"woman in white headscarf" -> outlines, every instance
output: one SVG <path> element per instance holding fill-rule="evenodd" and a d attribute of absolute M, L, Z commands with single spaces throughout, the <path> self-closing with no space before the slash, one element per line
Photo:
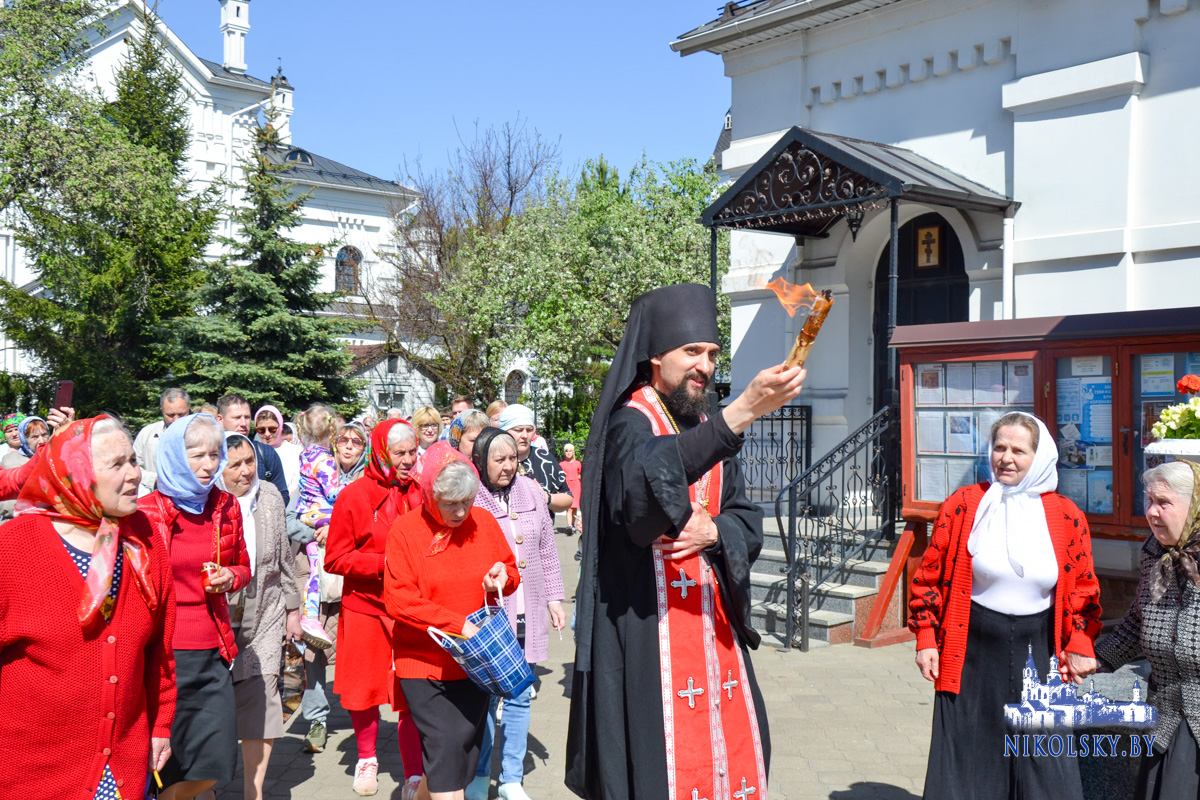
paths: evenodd
<path fill-rule="evenodd" d="M 942 505 L 919 570 L 912 581 L 909 628 L 917 635 L 917 663 L 924 677 L 936 684 L 933 727 L 924 794 L 925 799 L 961 798 L 1052 797 L 1056 800 L 1083 799 L 1076 758 L 1005 756 L 1005 704 L 1022 702 L 1023 673 L 1031 662 L 1044 681 L 1080 683 L 1097 668 L 1093 642 L 1101 627 L 1098 583 L 1092 565 L 1090 534 L 1085 516 L 1072 501 L 1056 493 L 1058 450 L 1045 424 L 1032 415 L 1016 412 L 1004 415 L 991 427 L 989 454 L 992 481 L 956 490 Z"/>
<path fill-rule="evenodd" d="M 255 450 L 246 436 L 230 431 L 225 432 L 228 462 L 217 480 L 218 487 L 236 498 L 242 515 L 244 537 L 253 572 L 251 581 L 244 589 L 228 597 L 239 654 L 231 669 L 237 713 L 237 732 L 242 744 L 244 771 L 244 797 L 249 800 L 261 799 L 274 740 L 284 735 L 282 703 L 277 679 L 285 637 L 301 640 L 299 598 L 293 568 L 293 558 L 287 534 L 283 499 L 272 483 L 258 479 Z"/>

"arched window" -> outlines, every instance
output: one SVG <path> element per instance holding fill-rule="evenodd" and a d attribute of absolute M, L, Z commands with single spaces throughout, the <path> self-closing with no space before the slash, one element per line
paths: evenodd
<path fill-rule="evenodd" d="M 297 148 L 292 148 L 285 156 L 285 162 L 292 165 L 303 166 L 312 166 L 313 162 L 312 158 L 307 152 Z"/>
<path fill-rule="evenodd" d="M 526 378 L 525 374 L 519 370 L 515 370 L 507 376 L 504 386 L 504 401 L 509 404 L 517 403 L 524 389 Z"/>
<path fill-rule="evenodd" d="M 335 276 L 335 291 L 353 294 L 359 291 L 359 268 L 363 257 L 361 251 L 350 245 L 346 245 L 339 250 L 336 257 Z"/>

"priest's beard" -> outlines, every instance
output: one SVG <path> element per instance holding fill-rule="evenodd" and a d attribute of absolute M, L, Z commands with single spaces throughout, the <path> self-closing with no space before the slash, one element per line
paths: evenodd
<path fill-rule="evenodd" d="M 703 414 L 709 410 L 710 406 L 707 390 L 711 383 L 711 376 L 705 376 L 697 372 L 692 371 L 687 373 L 677 385 L 669 389 L 664 395 L 664 403 L 669 411 L 676 417 L 692 422 L 698 422 Z M 689 382 L 694 379 L 704 381 L 704 387 L 705 391 L 698 396 L 692 394 L 689 388 Z"/>

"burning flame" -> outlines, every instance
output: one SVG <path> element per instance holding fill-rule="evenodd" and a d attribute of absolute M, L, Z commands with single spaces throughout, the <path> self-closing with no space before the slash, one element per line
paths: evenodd
<path fill-rule="evenodd" d="M 807 311 L 812 311 L 816 299 L 821 295 L 813 289 L 809 283 L 798 285 L 790 283 L 782 277 L 778 277 L 768 283 L 760 282 L 759 288 L 771 289 L 776 295 L 779 301 L 790 316 L 794 317 L 798 308 L 802 307 Z"/>

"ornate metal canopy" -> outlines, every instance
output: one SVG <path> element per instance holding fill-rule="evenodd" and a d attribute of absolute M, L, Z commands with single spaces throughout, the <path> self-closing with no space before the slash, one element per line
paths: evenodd
<path fill-rule="evenodd" d="M 1013 205 L 1013 201 L 908 150 L 793 127 L 702 214 L 701 221 L 705 226 L 761 230 L 811 238 L 824 237 L 829 228 L 846 215 L 886 206 L 888 199 L 901 197 L 916 202 L 998 212 Z"/>

